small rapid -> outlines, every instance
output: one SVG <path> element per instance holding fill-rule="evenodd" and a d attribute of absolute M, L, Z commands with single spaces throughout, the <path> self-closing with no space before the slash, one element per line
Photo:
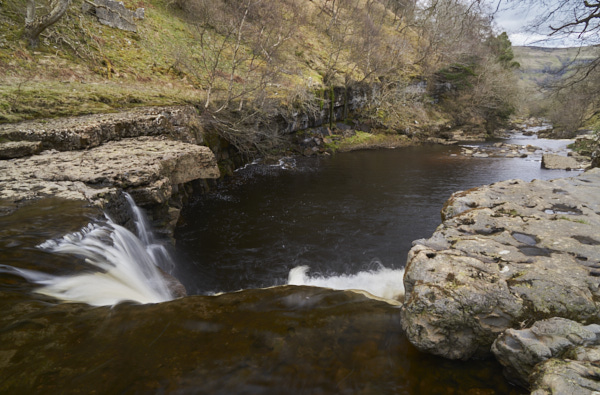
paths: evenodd
<path fill-rule="evenodd" d="M 355 274 L 345 274 L 328 276 L 314 275 L 309 275 L 310 266 L 299 266 L 291 269 L 288 278 L 288 285 L 303 285 L 314 286 L 339 290 L 365 291 L 376 297 L 392 301 L 397 301 L 403 299 L 404 295 L 404 287 L 403 283 L 404 269 L 392 269 L 379 265 L 378 269 L 359 272 Z"/>
<path fill-rule="evenodd" d="M 168 281 L 164 273 L 170 271 L 174 266 L 173 261 L 164 246 L 156 242 L 142 212 L 135 204 L 131 196 L 125 195 L 134 213 L 138 236 L 122 226 L 115 223 L 109 218 L 100 223 L 90 223 L 79 231 L 40 244 L 38 248 L 48 252 L 80 258 L 89 266 L 89 270 L 69 275 L 57 275 L 0 264 L 0 273 L 14 274 L 24 278 L 31 283 L 41 285 L 33 291 L 66 302 L 84 303 L 94 306 L 111 306 L 124 301 L 131 301 L 139 303 L 158 303 L 175 299 L 168 285 Z"/>

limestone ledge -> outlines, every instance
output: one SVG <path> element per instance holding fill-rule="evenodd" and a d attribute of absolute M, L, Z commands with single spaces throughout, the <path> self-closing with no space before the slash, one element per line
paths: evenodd
<path fill-rule="evenodd" d="M 116 113 L 89 115 L 65 118 L 30 121 L 13 124 L 6 124 L 0 125 L 0 142 L 15 142 L 19 141 L 40 142 L 43 150 L 51 149 L 62 151 L 82 150 L 96 147 L 106 142 L 126 138 L 145 136 L 168 136 L 173 139 L 194 144 L 202 144 L 202 133 L 195 120 L 197 116 L 195 109 L 189 106 L 177 106 L 173 107 L 147 107 Z"/>
<path fill-rule="evenodd" d="M 510 180 L 454 194 L 442 211 L 443 222 L 429 239 L 416 241 L 409 254 L 405 277 L 405 304 L 401 311 L 402 325 L 410 341 L 420 350 L 454 359 L 491 356 L 490 346 L 500 334 L 509 328 L 525 328 L 540 320 L 555 317 L 565 317 L 584 324 L 600 323 L 600 292 L 598 279 L 600 269 L 600 169 L 592 169 L 577 177 L 545 181 L 526 182 L 519 180 Z"/>
<path fill-rule="evenodd" d="M 137 203 L 142 206 L 165 206 L 169 201 L 180 185 L 198 179 L 219 178 L 219 172 L 214 155 L 209 148 L 179 141 L 170 140 L 163 136 L 157 137 L 146 136 L 107 142 L 100 146 L 86 150 L 61 152 L 53 150 L 47 150 L 38 155 L 25 158 L 0 161 L 0 200 L 17 205 L 30 200 L 48 197 L 56 197 L 74 200 L 86 200 L 97 206 L 102 208 L 122 190 L 131 193 Z"/>

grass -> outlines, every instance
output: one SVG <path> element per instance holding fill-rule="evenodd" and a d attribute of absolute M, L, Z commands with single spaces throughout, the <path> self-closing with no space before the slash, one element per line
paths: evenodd
<path fill-rule="evenodd" d="M 0 123 L 21 121 L 31 119 L 115 112 L 127 108 L 132 108 L 137 106 L 185 104 L 195 101 L 200 93 L 187 89 L 179 89 L 162 85 L 153 86 L 147 84 L 133 83 L 121 84 L 113 82 L 90 82 L 30 81 L 17 86 L 5 85 L 0 86 Z"/>
<path fill-rule="evenodd" d="M 127 8 L 146 7 L 146 18 L 138 24 L 138 33 L 127 32 L 101 25 L 92 16 L 80 14 L 82 0 L 75 0 L 68 12 L 56 25 L 42 34 L 40 47 L 35 50 L 29 49 L 24 41 L 19 39 L 20 29 L 14 28 L 23 24 L 24 0 L 6 0 L 7 17 L 0 18 L 0 28 L 11 26 L 10 34 L 0 35 L 0 92 L 0 123 L 15 122 L 32 119 L 112 112 L 137 106 L 172 105 L 201 101 L 202 92 L 189 84 L 173 67 L 173 57 L 169 54 L 173 42 L 182 42 L 190 38 L 182 21 L 167 12 L 163 1 L 124 1 Z"/>
<path fill-rule="evenodd" d="M 569 221 L 583 224 L 587 225 L 591 224 L 587 221 L 582 219 L 576 219 L 570 218 L 566 216 L 561 216 L 557 218 L 561 220 L 565 220 Z"/>
<path fill-rule="evenodd" d="M 410 145 L 410 139 L 405 136 L 397 134 L 371 133 L 357 131 L 355 135 L 341 140 L 337 143 L 335 143 L 334 150 L 342 152 L 364 149 L 385 148 L 395 148 Z"/>

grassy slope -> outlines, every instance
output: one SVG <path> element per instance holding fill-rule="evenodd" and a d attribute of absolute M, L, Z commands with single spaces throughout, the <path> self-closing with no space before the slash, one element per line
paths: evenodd
<path fill-rule="evenodd" d="M 32 52 L 20 38 L 22 22 L 22 1 L 14 0 L 5 5 L 8 17 L 1 20 L 0 31 L 6 31 L 0 53 L 0 122 L 12 122 L 25 119 L 107 112 L 138 105 L 153 105 L 178 104 L 193 100 L 197 93 L 171 72 L 168 57 L 165 52 L 168 41 L 182 39 L 182 24 L 175 18 L 165 19 L 164 9 L 158 8 L 151 2 L 124 1 L 127 6 L 140 3 L 146 7 L 147 18 L 139 24 L 139 33 L 129 33 L 101 25 L 95 21 L 94 17 L 80 14 L 81 1 L 75 0 L 68 13 L 54 28 L 43 33 L 41 46 Z M 168 31 L 163 26 L 173 26 Z"/>
<path fill-rule="evenodd" d="M 3 0 L 0 4 L 0 123 L 13 122 L 29 119 L 108 112 L 136 106 L 202 103 L 204 92 L 177 63 L 178 51 L 184 46 L 191 48 L 198 45 L 190 28 L 162 0 L 122 0 L 126 7 L 133 10 L 139 7 L 145 7 L 145 19 L 138 22 L 138 33 L 126 32 L 99 24 L 94 16 L 81 14 L 82 0 L 75 0 L 67 14 L 53 27 L 43 33 L 40 47 L 33 52 L 20 37 L 24 20 L 25 0 Z M 286 44 L 286 50 L 282 54 L 286 71 L 270 93 L 286 100 L 297 86 L 306 86 L 308 80 L 319 85 L 329 55 L 327 38 L 313 25 L 324 21 L 312 20 L 298 27 L 296 37 Z M 309 15 L 312 8 L 317 7 L 314 2 L 305 2 L 303 6 Z M 338 66 L 343 73 L 353 66 L 340 61 Z M 312 15 L 326 16 L 314 11 Z"/>
<path fill-rule="evenodd" d="M 553 48 L 531 47 L 513 47 L 515 58 L 520 64 L 519 76 L 524 85 L 531 88 L 541 87 L 545 83 L 550 82 L 560 74 L 574 62 L 586 62 L 596 57 L 598 49 L 594 47 L 574 48 Z"/>

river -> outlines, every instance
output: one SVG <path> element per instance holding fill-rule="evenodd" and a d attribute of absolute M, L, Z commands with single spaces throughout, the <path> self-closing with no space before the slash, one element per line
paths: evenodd
<path fill-rule="evenodd" d="M 359 288 L 383 297 L 402 286 L 398 282 L 412 240 L 429 236 L 440 222 L 440 208 L 453 192 L 510 178 L 541 179 L 574 176 L 579 172 L 540 170 L 539 154 L 524 158 L 466 158 L 458 146 L 424 146 L 398 149 L 337 154 L 330 158 L 288 158 L 277 164 L 254 164 L 238 171 L 230 181 L 189 203 L 176 233 L 175 274 L 194 296 L 156 304 L 121 303 L 114 306 L 93 307 L 77 303 L 59 304 L 54 297 L 33 292 L 40 288 L 9 271 L 0 272 L 0 393 L 114 393 L 313 394 L 343 394 L 523 393 L 505 381 L 499 365 L 493 361 L 455 362 L 420 353 L 400 333 L 398 306 L 350 292 L 303 286 L 274 286 L 292 284 L 318 285 L 341 290 Z M 49 199 L 0 218 L 0 257 L 2 265 L 71 277 L 90 269 L 90 263 L 38 247 L 80 229 L 99 213 L 75 204 Z M 553 150 L 562 150 L 567 142 L 538 141 Z M 535 138 L 519 136 L 518 142 Z"/>

